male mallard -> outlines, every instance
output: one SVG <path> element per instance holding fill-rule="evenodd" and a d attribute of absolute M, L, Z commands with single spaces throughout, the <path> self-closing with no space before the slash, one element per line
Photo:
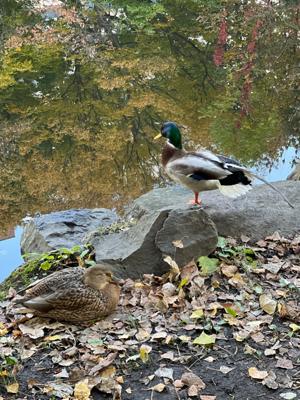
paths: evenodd
<path fill-rule="evenodd" d="M 108 315 L 115 309 L 118 303 L 120 294 L 120 287 L 113 277 L 111 272 L 103 265 L 96 265 L 85 269 L 80 267 L 68 268 L 54 273 L 30 285 L 25 294 L 22 298 L 16 300 L 15 302 L 33 310 L 36 315 L 49 318 L 76 323 L 82 323 L 92 321 Z"/>
<path fill-rule="evenodd" d="M 222 155 L 217 155 L 207 150 L 203 150 L 195 152 L 188 152 L 183 149 L 180 130 L 175 122 L 165 122 L 161 128 L 161 133 L 153 139 L 157 139 L 162 136 L 168 139 L 162 151 L 162 164 L 167 174 L 175 181 L 187 187 L 193 191 L 195 195 L 193 204 L 201 205 L 201 201 L 199 198 L 199 192 L 210 190 L 219 189 L 225 195 L 229 197 L 234 198 L 246 193 L 251 187 L 251 178 L 255 177 L 261 180 L 271 187 L 280 194 L 289 205 L 293 207 L 281 192 L 272 185 L 242 166 L 235 160 Z"/>

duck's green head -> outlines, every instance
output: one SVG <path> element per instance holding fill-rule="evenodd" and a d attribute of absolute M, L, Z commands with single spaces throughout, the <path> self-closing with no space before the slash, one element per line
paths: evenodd
<path fill-rule="evenodd" d="M 162 127 L 161 128 L 161 134 L 157 136 L 156 137 L 155 139 L 162 136 L 168 139 L 169 142 L 174 146 L 179 149 L 182 149 L 181 134 L 181 133 L 176 123 L 168 121 L 168 122 L 163 123 Z"/>

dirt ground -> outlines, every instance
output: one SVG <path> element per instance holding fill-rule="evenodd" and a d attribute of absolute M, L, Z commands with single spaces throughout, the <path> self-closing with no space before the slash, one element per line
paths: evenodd
<path fill-rule="evenodd" d="M 0 371 L 0 399 L 76 399 L 80 400 L 97 399 L 171 400 L 198 399 L 205 400 L 260 399 L 300 399 L 300 339 L 299 302 L 300 270 L 299 253 L 300 237 L 286 239 L 276 234 L 250 246 L 247 237 L 238 240 L 221 238 L 216 252 L 209 257 L 199 259 L 179 268 L 171 259 L 166 259 L 170 266 L 170 273 L 162 277 L 147 276 L 141 281 L 124 280 L 122 284 L 122 294 L 119 307 L 113 315 L 90 326 L 76 326 L 27 315 L 27 320 L 12 307 L 10 299 L 16 293 L 11 289 L 8 296 L 1 304 L 0 319 L 0 353 L 2 360 Z"/>

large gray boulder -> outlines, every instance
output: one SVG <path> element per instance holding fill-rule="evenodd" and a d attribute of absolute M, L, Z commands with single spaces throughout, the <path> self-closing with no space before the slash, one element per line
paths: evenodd
<path fill-rule="evenodd" d="M 201 193 L 201 198 L 203 202 L 203 209 L 215 224 L 219 235 L 237 237 L 244 235 L 248 236 L 254 241 L 261 239 L 277 231 L 286 236 L 290 236 L 300 232 L 300 182 L 286 181 L 272 183 L 273 185 L 283 193 L 296 208 L 291 208 L 273 189 L 266 185 L 262 185 L 254 186 L 253 189 L 244 196 L 234 199 L 226 198 L 218 190 Z M 193 193 L 179 186 L 155 189 L 138 198 L 127 211 L 128 215 L 139 216 L 168 207 L 174 210 L 179 208 L 188 209 L 187 201 L 193 197 Z"/>
<path fill-rule="evenodd" d="M 117 221 L 119 217 L 114 211 L 108 209 L 100 208 L 98 209 L 72 209 L 64 211 L 54 212 L 38 216 L 31 218 L 24 228 L 21 239 L 21 249 L 23 253 L 32 253 L 34 252 L 41 253 L 64 247 L 70 248 L 76 245 L 81 244 L 87 232 L 96 229 L 100 226 L 108 226 Z"/>
<path fill-rule="evenodd" d="M 135 224 L 126 231 L 117 233 L 105 234 L 97 233 L 90 236 L 89 241 L 95 248 L 96 254 L 96 262 L 104 261 L 112 266 L 112 269 L 117 276 L 135 278 L 142 277 L 143 274 L 152 273 L 160 275 L 167 271 L 169 267 L 163 260 L 164 256 L 170 255 L 180 265 L 184 265 L 196 256 L 208 255 L 216 248 L 218 237 L 216 229 L 214 225 L 206 213 L 200 209 L 186 209 L 170 210 L 167 206 L 160 209 L 150 211 L 139 217 Z"/>

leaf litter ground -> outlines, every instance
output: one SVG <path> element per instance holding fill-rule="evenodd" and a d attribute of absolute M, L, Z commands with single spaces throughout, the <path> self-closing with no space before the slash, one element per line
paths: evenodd
<path fill-rule="evenodd" d="M 126 280 L 122 282 L 122 295 L 119 307 L 113 315 L 90 326 L 76 326 L 17 313 L 11 304 L 10 297 L 14 296 L 15 290 L 11 289 L 7 298 L 1 303 L 0 326 L 0 352 L 2 361 L 0 369 L 0 399 L 76 399 L 80 400 L 97 399 L 173 400 L 186 399 L 216 400 L 235 399 L 296 399 L 300 397 L 300 318 L 299 299 L 300 277 L 300 236 L 287 240 L 277 233 L 252 245 L 248 244 L 248 238 L 243 236 L 239 242 L 230 238 L 220 238 L 217 250 L 209 257 L 202 257 L 179 269 L 170 257 L 165 258 L 170 266 L 170 272 L 162 277 L 147 275 L 140 281 Z M 179 239 L 173 246 L 182 247 Z"/>

